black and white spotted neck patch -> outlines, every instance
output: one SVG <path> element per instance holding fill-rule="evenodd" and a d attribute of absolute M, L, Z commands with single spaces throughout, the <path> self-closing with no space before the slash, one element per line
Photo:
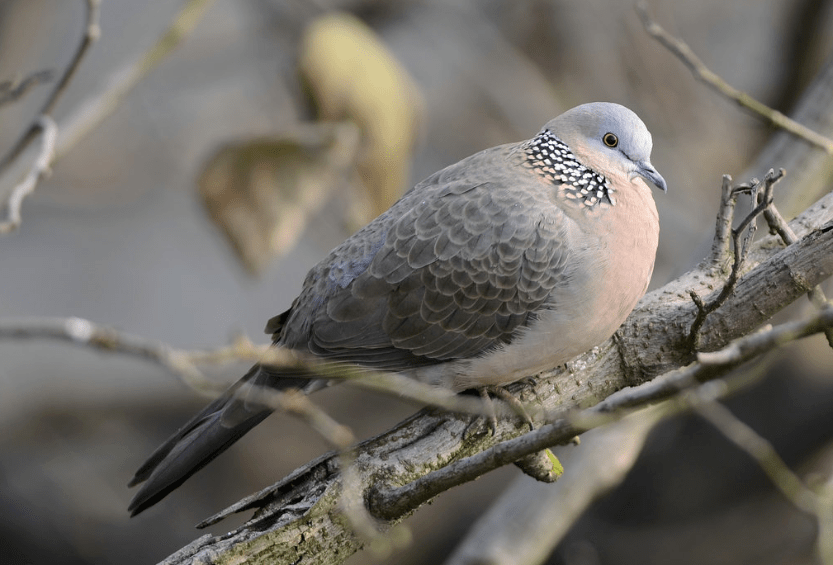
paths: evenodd
<path fill-rule="evenodd" d="M 580 202 L 590 209 L 601 203 L 615 205 L 614 191 L 605 176 L 581 164 L 566 144 L 549 131 L 545 130 L 527 142 L 524 148 L 526 156 L 525 165 L 557 185 L 566 198 Z"/>

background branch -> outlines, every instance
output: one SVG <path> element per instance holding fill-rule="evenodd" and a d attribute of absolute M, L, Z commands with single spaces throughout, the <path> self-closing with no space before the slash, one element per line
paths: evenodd
<path fill-rule="evenodd" d="M 159 365 L 182 379 L 188 386 L 201 393 L 216 396 L 226 388 L 211 382 L 197 367 L 196 363 L 210 357 L 204 352 L 187 352 L 176 350 L 161 341 L 146 338 L 118 331 L 113 328 L 98 325 L 88 320 L 74 317 L 72 318 L 48 318 L 0 319 L 0 339 L 50 339 L 63 341 L 105 352 L 133 356 Z M 237 345 L 212 352 L 211 358 L 215 363 L 245 358 L 245 352 L 241 351 L 241 341 Z"/>
<path fill-rule="evenodd" d="M 822 149 L 829 155 L 833 156 L 833 140 L 810 129 L 776 110 L 772 109 L 745 93 L 733 87 L 706 66 L 696 55 L 687 44 L 671 35 L 651 17 L 647 5 L 644 0 L 637 3 L 637 11 L 648 34 L 661 43 L 688 67 L 696 78 L 727 98 L 768 120 L 771 124 L 807 141 Z"/>
<path fill-rule="evenodd" d="M 770 443 L 737 417 L 724 406 L 716 402 L 709 402 L 696 407 L 696 412 L 714 426 L 737 446 L 751 456 L 781 492 L 793 505 L 816 518 L 819 528 L 817 540 L 817 554 L 822 563 L 828 565 L 833 564 L 833 544 L 829 541 L 833 535 L 833 509 L 829 506 L 833 500 L 833 490 L 822 488 L 822 492 L 816 492 L 806 486 L 799 476 L 789 468 Z"/>
<path fill-rule="evenodd" d="M 37 85 L 50 81 L 54 73 L 50 70 L 42 70 L 33 73 L 22 79 L 16 78 L 16 79 L 0 82 L 0 107 L 11 103 L 20 99 Z"/>
<path fill-rule="evenodd" d="M 79 68 L 81 62 L 91 46 L 100 36 L 99 20 L 100 0 L 86 0 L 86 27 L 80 43 L 67 67 L 48 98 L 38 113 L 39 116 L 49 115 L 66 89 Z M 36 122 L 24 133 L 0 161 L 0 175 L 4 172 L 8 167 L 26 148 L 36 136 L 41 127 Z"/>
<path fill-rule="evenodd" d="M 49 175 L 50 167 L 55 155 L 55 150 L 58 133 L 57 126 L 50 116 L 43 114 L 36 123 L 36 130 L 40 130 L 42 139 L 39 153 L 23 180 L 12 189 L 9 195 L 6 206 L 6 219 L 0 222 L 0 234 L 11 232 L 19 227 L 21 220 L 21 211 L 23 200 L 33 192 L 40 179 Z"/>
<path fill-rule="evenodd" d="M 189 0 L 159 40 L 134 64 L 114 76 L 102 92 L 84 101 L 61 124 L 50 145 L 49 160 L 44 167 L 40 157 L 25 178 L 10 194 L 8 205 L 8 220 L 0 225 L 0 234 L 10 232 L 20 226 L 22 199 L 32 193 L 38 182 L 55 160 L 61 157 L 94 129 L 115 110 L 129 92 L 191 33 L 212 0 Z M 46 131 L 42 126 L 46 119 L 54 126 L 54 122 L 49 116 L 79 68 L 81 62 L 94 42 L 100 37 L 99 16 L 101 0 L 86 0 L 87 12 L 87 22 L 84 36 L 68 66 L 40 111 L 40 117 L 18 140 L 0 162 L 0 175 L 9 170 L 10 165 L 18 159 L 40 131 Z M 42 150 L 41 156 L 47 154 Z"/>
<path fill-rule="evenodd" d="M 178 47 L 192 32 L 213 0 L 188 0 L 171 22 L 163 35 L 134 63 L 118 72 L 111 77 L 102 91 L 86 99 L 61 123 L 62 134 L 58 140 L 57 156 L 61 157 L 93 130 L 113 112 L 135 86 L 166 57 Z"/>

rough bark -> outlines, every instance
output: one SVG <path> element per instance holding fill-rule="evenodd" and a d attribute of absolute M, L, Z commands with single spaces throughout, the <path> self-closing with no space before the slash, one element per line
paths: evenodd
<path fill-rule="evenodd" d="M 565 366 L 551 370 L 533 384 L 513 385 L 520 399 L 551 411 L 592 406 L 622 388 L 637 385 L 666 372 L 693 362 L 695 356 L 688 346 L 688 330 L 697 312 L 687 290 L 693 289 L 707 301 L 720 290 L 729 266 L 714 268 L 705 263 L 645 297 L 613 338 Z M 305 563 L 339 563 L 363 545 L 339 510 L 341 487 L 338 454 L 328 454 L 301 468 L 282 481 L 242 501 L 217 516 L 211 522 L 238 510 L 258 509 L 253 518 L 237 530 L 221 536 L 205 535 L 163 561 L 167 564 L 204 563 L 293 563 L 303 558 Z M 767 236 L 754 244 L 735 292 L 723 306 L 710 315 L 702 329 L 703 351 L 717 350 L 736 338 L 751 332 L 833 273 L 833 194 L 827 195 L 790 224 L 800 240 L 786 248 L 776 236 Z M 495 435 L 465 436 L 470 417 L 425 409 L 389 431 L 358 445 L 355 463 L 360 479 L 361 499 L 366 501 L 377 489 L 407 484 L 419 477 L 524 433 L 526 426 L 515 422 L 500 422 Z M 395 517 L 385 510 L 388 519 L 377 521 L 383 531 L 416 510 L 417 504 L 397 510 Z M 568 441 L 574 432 L 568 426 L 561 441 Z"/>

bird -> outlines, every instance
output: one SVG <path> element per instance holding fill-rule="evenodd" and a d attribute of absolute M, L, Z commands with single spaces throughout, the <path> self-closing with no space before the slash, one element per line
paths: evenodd
<path fill-rule="evenodd" d="M 410 189 L 386 211 L 335 248 L 307 274 L 301 291 L 288 310 L 270 319 L 265 327 L 275 346 L 335 363 L 396 372 L 429 384 L 457 391 L 505 385 L 564 363 L 611 337 L 648 289 L 658 245 L 659 221 L 651 185 L 667 193 L 667 183 L 651 162 L 652 136 L 640 118 L 630 109 L 614 103 L 596 102 L 576 106 L 548 122 L 532 139 L 486 149 L 438 171 Z M 269 415 L 272 409 L 245 399 L 238 389 L 247 384 L 310 393 L 331 383 L 299 371 L 255 364 L 244 377 L 171 436 L 141 466 L 128 486 L 144 483 L 127 508 L 132 517 L 157 503 Z"/>

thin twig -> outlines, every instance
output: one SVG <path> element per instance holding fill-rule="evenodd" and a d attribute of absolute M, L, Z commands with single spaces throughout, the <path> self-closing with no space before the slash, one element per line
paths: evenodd
<path fill-rule="evenodd" d="M 100 37 L 99 16 L 100 0 L 86 0 L 86 26 L 84 35 L 69 64 L 47 100 L 39 112 L 39 116 L 49 115 L 66 89 L 79 67 L 81 62 L 91 46 Z M 41 129 L 38 123 L 33 123 L 29 129 L 21 136 L 11 149 L 0 161 L 0 173 L 6 170 L 11 163 L 26 149 Z"/>
<path fill-rule="evenodd" d="M 19 100 L 35 86 L 50 81 L 55 73 L 50 70 L 42 70 L 33 73 L 22 79 L 17 78 L 12 80 L 3 81 L 0 85 L 0 107 Z"/>
<path fill-rule="evenodd" d="M 367 369 L 351 364 L 326 362 L 314 357 L 300 357 L 295 353 L 279 348 L 271 348 L 262 355 L 259 361 L 262 365 L 273 365 L 277 368 L 288 366 L 306 369 L 316 378 L 340 381 L 342 383 L 360 388 L 394 395 L 402 399 L 413 401 L 419 404 L 432 406 L 452 412 L 476 415 L 491 415 L 495 413 L 501 417 L 514 417 L 518 414 L 502 402 L 491 408 L 485 405 L 481 399 L 457 394 L 449 389 L 426 384 L 400 374 Z M 527 404 L 522 404 L 526 409 L 535 413 L 534 407 Z"/>
<path fill-rule="evenodd" d="M 723 174 L 721 190 L 721 199 L 716 222 L 715 235 L 712 246 L 710 261 L 712 267 L 717 267 L 723 264 L 730 251 L 730 239 L 734 217 L 734 212 L 737 200 L 737 197 L 732 187 L 732 176 Z"/>
<path fill-rule="evenodd" d="M 772 481 L 775 486 L 798 508 L 808 513 L 816 514 L 818 503 L 816 495 L 804 485 L 800 478 L 792 472 L 770 443 L 737 417 L 723 405 L 716 402 L 701 404 L 696 408 L 696 412 L 715 427 L 728 439 L 751 456 Z"/>
<path fill-rule="evenodd" d="M 298 390 L 281 391 L 259 386 L 242 386 L 234 393 L 237 397 L 281 411 L 286 412 L 299 418 L 335 448 L 339 450 L 346 450 L 356 441 L 355 436 L 349 428 L 338 422 L 310 400 L 309 396 Z"/>
<path fill-rule="evenodd" d="M 817 537 L 817 552 L 823 563 L 833 565 L 833 550 L 827 537 L 831 534 L 833 515 L 829 506 L 831 501 L 824 491 L 817 492 L 807 487 L 799 476 L 791 470 L 777 452 L 772 444 L 761 436 L 724 406 L 717 402 L 707 402 L 696 407 L 696 412 L 710 423 L 728 439 L 754 459 L 758 465 L 787 499 L 797 508 L 813 516 L 818 521 L 819 533 Z"/>
<path fill-rule="evenodd" d="M 136 61 L 127 68 L 112 76 L 104 90 L 82 102 L 72 114 L 62 121 L 57 153 L 59 158 L 97 126 L 116 109 L 127 94 L 153 69 L 185 39 L 189 36 L 213 0 L 188 0 L 157 42 Z"/>
<path fill-rule="evenodd" d="M 729 276 L 720 293 L 716 298 L 707 304 L 690 288 L 688 292 L 697 307 L 697 315 L 689 331 L 689 346 L 692 351 L 697 351 L 700 346 L 700 331 L 708 316 L 726 302 L 733 293 L 739 279 L 743 264 L 756 230 L 755 220 L 771 204 L 773 197 L 773 186 L 784 176 L 785 172 L 782 168 L 777 175 L 771 168 L 762 182 L 754 178 L 751 183 L 737 186 L 731 190 L 732 198 L 727 198 L 726 194 L 727 176 L 723 181 L 723 194 L 721 198 L 721 211 L 718 217 L 718 229 L 721 229 L 721 216 L 724 212 L 724 208 L 728 206 L 734 207 L 734 196 L 740 192 L 751 191 L 753 208 L 736 229 L 731 230 L 734 253 L 734 260 Z M 716 237 L 713 253 L 718 244 Z M 763 191 L 759 202 L 758 194 Z M 724 248 L 721 242 L 719 248 Z"/>
<path fill-rule="evenodd" d="M 771 230 L 780 236 L 785 245 L 791 245 L 798 241 L 798 237 L 777 209 L 774 204 L 772 204 L 764 210 L 764 216 Z"/>
<path fill-rule="evenodd" d="M 212 0 L 189 0 L 160 39 L 131 67 L 115 76 L 104 92 L 82 103 L 69 117 L 62 121 L 54 152 L 54 160 L 59 158 L 114 111 L 129 91 L 157 65 L 167 55 L 189 35 Z M 100 0 L 87 0 L 87 25 L 85 35 L 70 64 L 47 102 L 41 110 L 41 114 L 48 114 L 52 110 L 74 75 L 82 59 L 94 41 L 100 36 L 99 17 Z M 35 123 L 17 142 L 9 152 L 0 162 L 0 175 L 27 148 L 39 129 Z"/>
<path fill-rule="evenodd" d="M 487 415 L 491 413 L 479 398 L 456 394 L 451 390 L 422 383 L 398 374 L 370 370 L 344 363 L 329 363 L 282 348 L 254 344 L 244 337 L 238 337 L 230 345 L 207 350 L 187 350 L 175 349 L 160 341 L 119 331 L 81 318 L 44 318 L 0 319 L 0 339 L 55 339 L 102 351 L 127 355 L 157 364 L 181 379 L 185 384 L 206 395 L 218 396 L 229 383 L 215 383 L 205 377 L 197 367 L 201 365 L 219 365 L 234 362 L 250 362 L 272 367 L 307 371 L 311 378 L 342 381 L 346 384 L 389 394 L 423 405 L 435 406 L 452 412 L 476 415 Z M 501 403 L 494 407 L 500 417 L 513 417 L 516 413 Z"/>
<path fill-rule="evenodd" d="M 82 318 L 72 317 L 70 318 L 37 318 L 17 320 L 0 320 L 0 339 L 53 339 L 91 348 L 99 351 L 124 354 L 155 363 L 181 378 L 187 385 L 197 391 L 216 396 L 223 390 L 203 375 L 185 352 L 176 350 L 162 342 L 118 331 L 113 328 L 101 326 Z"/>
<path fill-rule="evenodd" d="M 50 167 L 55 155 L 56 144 L 58 133 L 56 124 L 49 115 L 44 114 L 38 120 L 35 126 L 37 130 L 42 132 L 42 142 L 40 151 L 25 178 L 10 191 L 6 206 L 6 219 L 0 222 L 0 234 L 8 233 L 18 228 L 21 222 L 21 211 L 23 200 L 33 192 L 39 180 L 50 173 Z"/>
<path fill-rule="evenodd" d="M 751 193 L 750 201 L 752 208 L 750 212 L 733 231 L 733 246 L 735 250 L 735 260 L 736 268 L 733 268 L 731 276 L 739 277 L 739 272 L 752 240 L 757 230 L 757 219 L 771 201 L 771 184 L 783 176 L 783 172 L 770 183 L 771 177 L 774 173 L 771 169 L 762 183 L 754 179 L 752 188 L 748 191 Z M 747 191 L 746 187 L 736 188 L 738 192 Z M 766 192 L 762 201 L 761 199 L 761 188 Z"/>
<path fill-rule="evenodd" d="M 636 4 L 636 9 L 646 31 L 676 56 L 693 74 L 696 78 L 727 98 L 763 117 L 773 125 L 783 129 L 833 155 L 833 140 L 814 131 L 784 115 L 780 112 L 769 107 L 745 93 L 733 87 L 715 73 L 706 67 L 686 43 L 670 34 L 652 18 L 645 2 L 641 1 Z"/>

